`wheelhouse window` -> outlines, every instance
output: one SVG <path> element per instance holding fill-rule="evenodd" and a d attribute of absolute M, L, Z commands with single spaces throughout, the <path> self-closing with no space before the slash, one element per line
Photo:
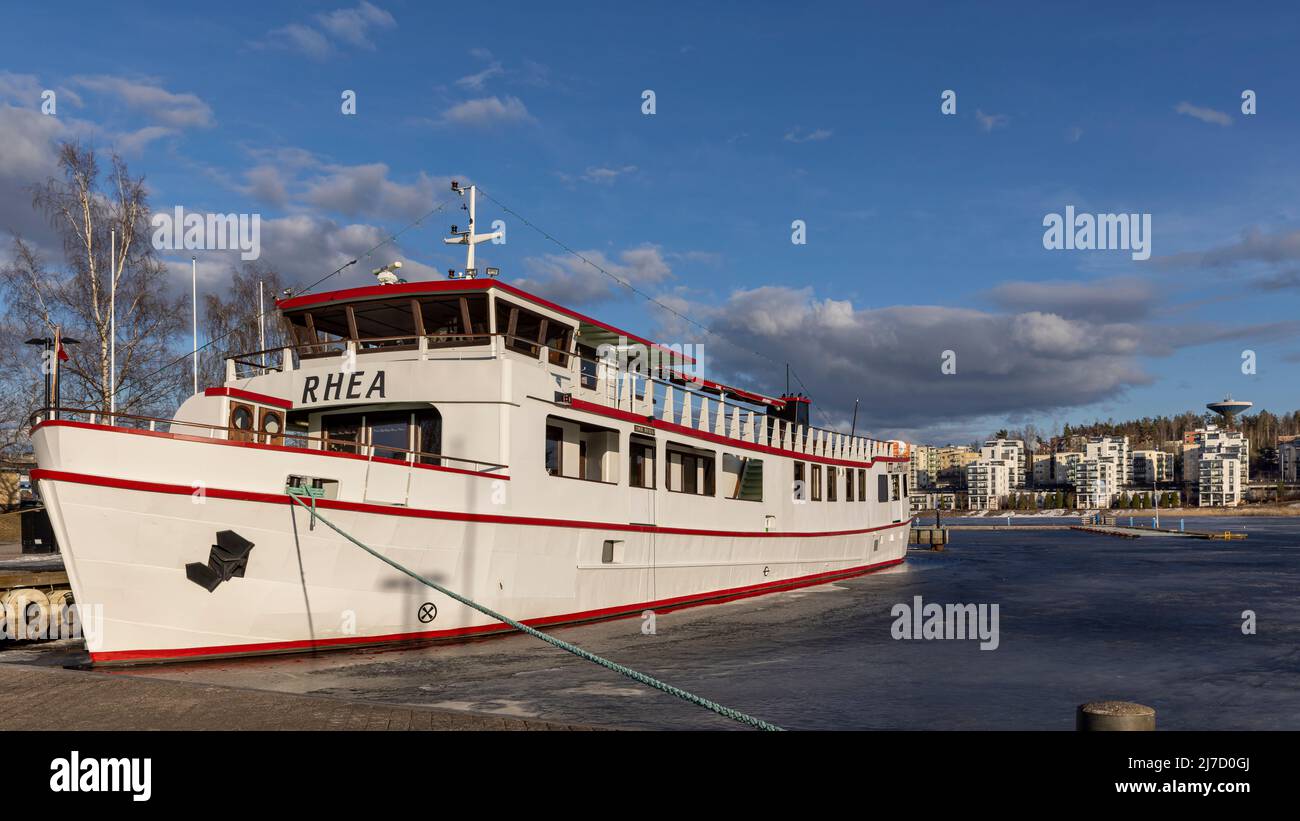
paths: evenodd
<path fill-rule="evenodd" d="M 489 339 L 487 298 L 486 294 L 438 294 L 413 297 L 399 297 L 327 304 L 284 314 L 302 356 L 309 357 L 338 353 L 347 341 L 355 341 L 358 352 L 416 348 L 420 337 L 426 337 L 429 348 L 488 344 Z"/>
<path fill-rule="evenodd" d="M 715 495 L 715 463 L 716 457 L 714 452 L 692 448 L 688 446 L 671 443 L 666 448 L 666 486 L 669 491 L 699 495 L 711 496 Z"/>
<path fill-rule="evenodd" d="M 629 448 L 629 486 L 640 488 L 655 488 L 655 440 L 642 436 L 634 435 L 630 437 Z"/>
<path fill-rule="evenodd" d="M 827 480 L 827 502 L 837 502 L 838 471 L 836 467 L 832 466 L 826 466 Z"/>
<path fill-rule="evenodd" d="M 851 468 L 844 469 L 845 481 L 845 502 L 853 502 L 855 497 L 854 491 L 855 481 L 855 471 Z"/>
<path fill-rule="evenodd" d="M 822 465 L 815 464 L 811 466 L 811 475 L 812 479 L 811 486 L 811 499 L 814 501 L 821 501 L 822 497 L 821 487 L 822 473 Z"/>
<path fill-rule="evenodd" d="M 619 473 L 619 433 L 615 430 L 548 415 L 546 433 L 546 469 L 550 475 L 616 484 Z"/>
<path fill-rule="evenodd" d="M 805 502 L 808 497 L 808 490 L 806 480 L 806 463 L 796 460 L 793 464 L 794 468 L 793 475 L 792 500 L 798 503 Z"/>
<path fill-rule="evenodd" d="M 506 347 L 536 358 L 542 346 L 548 347 L 548 361 L 553 364 L 567 366 L 574 328 L 564 323 L 551 319 L 502 299 L 496 299 L 496 322 L 497 332 L 504 335 Z"/>
<path fill-rule="evenodd" d="M 862 502 L 867 502 L 867 473 L 864 468 L 857 469 L 858 493 L 858 500 Z"/>
<path fill-rule="evenodd" d="M 877 502 L 885 502 L 889 501 L 889 475 L 880 475 L 878 478 L 878 485 Z"/>

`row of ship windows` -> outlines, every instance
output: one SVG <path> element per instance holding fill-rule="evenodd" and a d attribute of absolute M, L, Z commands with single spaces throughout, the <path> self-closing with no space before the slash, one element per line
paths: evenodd
<path fill-rule="evenodd" d="M 549 415 L 546 421 L 544 464 L 550 476 L 617 484 L 618 456 L 620 452 L 620 434 L 616 430 Z M 867 470 L 812 464 L 796 460 L 793 471 L 792 496 L 796 503 L 811 501 L 868 501 Z M 712 497 L 718 495 L 718 452 L 675 442 L 666 442 L 664 448 L 663 485 L 667 491 Z M 751 501 L 763 501 L 763 459 L 724 452 L 721 456 L 721 491 L 724 498 Z M 635 433 L 628 436 L 628 482 L 631 487 L 653 489 L 657 487 L 656 439 Z M 878 476 L 877 501 L 900 501 L 906 494 L 906 476 L 896 474 Z"/>

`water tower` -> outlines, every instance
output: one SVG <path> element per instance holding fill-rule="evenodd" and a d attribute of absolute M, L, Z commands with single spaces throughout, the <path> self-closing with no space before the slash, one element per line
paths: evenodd
<path fill-rule="evenodd" d="M 1218 402 L 1208 403 L 1205 407 L 1221 416 L 1224 428 L 1232 428 L 1234 419 L 1236 415 L 1243 412 L 1253 406 L 1253 402 L 1241 400 L 1234 400 L 1230 395 Z"/>

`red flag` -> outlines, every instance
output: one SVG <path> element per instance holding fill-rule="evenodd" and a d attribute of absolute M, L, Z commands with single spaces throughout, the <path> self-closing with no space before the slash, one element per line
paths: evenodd
<path fill-rule="evenodd" d="M 58 344 L 57 352 L 57 356 L 60 361 L 68 361 L 70 357 L 63 346 L 61 340 L 60 340 Z"/>

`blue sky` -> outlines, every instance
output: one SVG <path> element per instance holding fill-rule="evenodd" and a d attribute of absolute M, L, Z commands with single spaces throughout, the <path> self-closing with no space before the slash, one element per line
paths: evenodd
<path fill-rule="evenodd" d="M 500 265 L 504 277 L 629 329 L 706 347 L 711 376 L 780 391 L 784 369 L 741 349 L 790 362 L 831 422 L 844 421 L 857 397 L 870 432 L 928 441 L 969 441 L 994 429 L 1179 412 L 1231 393 L 1278 412 L 1300 407 L 1300 197 L 1300 96 L 1293 87 L 1300 20 L 1285 4 L 1181 4 L 1162 11 L 1107 4 L 1054 8 L 1041 4 L 667 4 L 630 9 L 611 4 L 451 6 L 385 1 L 180 6 L 173 4 L 39 6 L 11 9 L 0 47 L 0 229 L 47 241 L 20 188 L 51 173 L 52 145 L 73 135 L 119 152 L 149 181 L 154 207 L 262 214 L 263 262 L 307 283 L 448 198 L 447 179 L 471 180 L 550 233 L 734 342 L 733 347 L 620 290 L 537 234 L 482 201 L 480 224 L 506 218 L 507 244 L 481 247 L 481 264 Z M 1152 258 L 1135 262 L 1126 251 L 1045 250 L 1042 219 L 1070 205 L 1083 212 L 1151 214 Z M 334 280 L 337 286 L 363 284 L 376 265 L 403 258 L 408 278 L 437 273 L 463 260 L 439 241 L 450 222 L 464 222 L 455 204 Z M 200 260 L 204 288 L 219 289 L 233 261 L 215 252 Z M 57 90 L 58 117 L 40 115 L 40 92 Z M 340 113 L 342 90 L 357 92 L 356 116 Z M 807 244 L 791 244 L 791 221 L 807 222 Z M 943 90 L 957 92 L 957 114 L 940 113 Z M 957 374 L 940 373 L 942 351 L 956 353 Z M 1241 112 L 1243 89 L 1257 93 L 1257 114 Z M 1242 351 L 1256 352 L 1257 374 L 1242 374 Z M 656 114 L 641 113 L 643 90 L 656 92 Z"/>

